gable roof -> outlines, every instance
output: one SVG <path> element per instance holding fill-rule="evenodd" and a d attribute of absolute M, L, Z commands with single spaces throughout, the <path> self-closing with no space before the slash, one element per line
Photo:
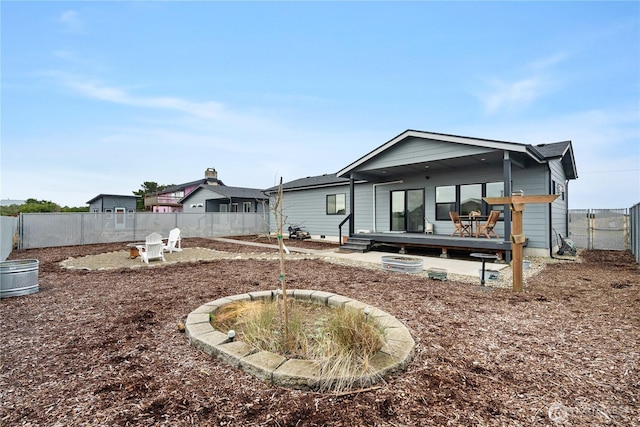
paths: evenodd
<path fill-rule="evenodd" d="M 221 185 L 214 185 L 202 184 L 180 200 L 179 203 L 183 204 L 187 200 L 193 195 L 200 190 L 205 190 L 229 198 L 260 199 L 266 199 L 267 197 L 261 189 L 238 187 L 233 187 Z"/>
<path fill-rule="evenodd" d="M 291 191 L 325 187 L 333 186 L 348 185 L 350 180 L 349 178 L 337 177 L 336 174 L 322 174 L 324 175 L 311 176 L 294 180 L 286 183 L 282 184 L 283 191 Z M 263 191 L 266 193 L 274 193 L 278 191 L 279 186 L 273 186 Z"/>
<path fill-rule="evenodd" d="M 216 178 L 201 178 L 201 179 L 193 181 L 186 183 L 175 185 L 166 186 L 163 190 L 147 195 L 152 196 L 180 191 L 190 187 L 202 185 L 206 184 L 211 185 L 216 185 L 224 186 L 224 183 Z"/>
<path fill-rule="evenodd" d="M 137 199 L 141 198 L 139 196 L 131 195 L 125 195 L 105 194 L 99 194 L 85 203 L 90 204 L 96 200 L 107 197 L 124 198 L 128 198 Z"/>
<path fill-rule="evenodd" d="M 351 172 L 355 171 L 361 166 L 405 140 L 412 138 L 437 141 L 447 143 L 459 144 L 497 151 L 506 151 L 514 153 L 535 163 L 546 163 L 549 159 L 561 158 L 568 178 L 574 180 L 577 176 L 575 169 L 575 161 L 570 141 L 550 144 L 542 144 L 535 147 L 533 145 L 513 142 L 430 132 L 409 129 L 401 133 L 337 172 L 338 177 L 349 176 Z"/>
<path fill-rule="evenodd" d="M 565 174 L 568 179 L 575 179 L 578 177 L 574 155 L 571 141 L 564 141 L 562 142 L 543 144 L 539 144 L 534 147 L 544 158 L 549 160 L 554 159 L 560 159 L 564 169 Z"/>
<path fill-rule="evenodd" d="M 357 160 L 338 172 L 336 176 L 344 176 L 361 165 L 384 152 L 407 138 L 414 138 L 438 140 L 438 141 L 462 144 L 499 150 L 504 150 L 522 153 L 527 153 L 527 145 L 519 143 L 494 140 L 446 134 L 414 130 L 408 129 Z M 538 162 L 542 160 L 541 155 L 536 152 L 531 152 L 532 157 Z"/>

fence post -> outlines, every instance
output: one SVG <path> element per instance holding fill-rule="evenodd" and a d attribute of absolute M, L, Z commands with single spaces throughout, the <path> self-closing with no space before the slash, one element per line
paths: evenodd
<path fill-rule="evenodd" d="M 629 225 L 630 217 L 629 212 L 630 214 L 629 209 L 625 209 L 623 228 L 624 230 L 624 249 L 626 250 L 630 250 L 630 242 Z"/>
<path fill-rule="evenodd" d="M 594 237 L 593 232 L 593 219 L 596 214 L 595 213 L 592 209 L 587 209 L 587 249 L 593 249 L 594 245 L 595 245 L 593 241 Z"/>

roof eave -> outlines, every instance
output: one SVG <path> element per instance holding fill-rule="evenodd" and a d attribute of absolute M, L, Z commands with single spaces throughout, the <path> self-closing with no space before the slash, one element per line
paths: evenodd
<path fill-rule="evenodd" d="M 426 139 L 432 139 L 441 141 L 489 148 L 506 151 L 525 153 L 531 155 L 529 148 L 533 146 L 512 142 L 493 140 L 469 137 L 438 133 L 413 130 L 406 130 L 369 153 L 337 172 L 336 176 L 340 177 L 344 177 L 359 166 L 380 154 L 406 138 L 411 137 Z M 534 155 L 535 160 L 540 161 L 539 155 Z"/>

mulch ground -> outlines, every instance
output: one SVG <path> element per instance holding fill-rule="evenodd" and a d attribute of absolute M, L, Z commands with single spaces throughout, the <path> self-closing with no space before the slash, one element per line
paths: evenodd
<path fill-rule="evenodd" d="M 379 384 L 380 388 L 343 395 L 314 393 L 270 386 L 191 347 L 177 326 L 192 310 L 206 302 L 228 295 L 278 288 L 279 262 L 253 259 L 211 260 L 155 268 L 91 271 L 62 269 L 61 260 L 123 249 L 120 243 L 14 251 L 9 259 L 35 258 L 40 260 L 39 293 L 0 300 L 1 320 L 0 425 L 5 426 L 158 426 L 422 426 L 426 425 L 565 426 L 640 425 L 640 269 L 628 252 L 583 251 L 578 261 L 554 262 L 528 280 L 522 293 L 450 281 L 440 282 L 410 275 L 329 263 L 319 260 L 286 261 L 287 287 L 328 291 L 356 298 L 388 312 L 407 325 L 416 342 L 416 355 L 406 371 Z M 254 252 L 257 248 L 202 239 L 184 239 L 183 247 L 200 247 L 232 252 Z M 313 246 L 313 242 L 289 243 Z"/>

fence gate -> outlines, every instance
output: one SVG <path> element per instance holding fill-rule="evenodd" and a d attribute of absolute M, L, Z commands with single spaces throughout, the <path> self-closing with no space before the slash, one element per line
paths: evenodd
<path fill-rule="evenodd" d="M 630 248 L 629 235 L 629 218 L 628 209 L 588 209 L 586 210 L 569 210 L 569 238 L 580 248 L 591 249 L 614 250 L 626 250 Z"/>

